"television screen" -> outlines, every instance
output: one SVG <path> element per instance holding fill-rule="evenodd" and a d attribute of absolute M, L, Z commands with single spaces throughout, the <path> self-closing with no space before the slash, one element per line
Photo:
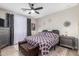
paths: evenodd
<path fill-rule="evenodd" d="M 4 19 L 0 18 L 0 27 L 4 27 Z"/>

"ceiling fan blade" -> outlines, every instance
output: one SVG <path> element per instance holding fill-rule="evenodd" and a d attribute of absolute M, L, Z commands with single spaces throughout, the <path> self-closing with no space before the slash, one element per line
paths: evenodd
<path fill-rule="evenodd" d="M 30 10 L 32 9 L 21 8 L 23 11 Z"/>
<path fill-rule="evenodd" d="M 44 8 L 42 7 L 37 7 L 39 8 L 34 8 L 34 10 L 39 10 Z"/>
<path fill-rule="evenodd" d="M 35 13 L 39 14 L 39 12 L 35 11 Z"/>

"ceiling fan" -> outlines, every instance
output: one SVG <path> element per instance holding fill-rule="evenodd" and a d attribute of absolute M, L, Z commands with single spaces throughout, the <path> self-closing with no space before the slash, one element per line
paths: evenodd
<path fill-rule="evenodd" d="M 29 10 L 31 11 L 27 14 L 31 14 L 33 12 L 34 14 L 34 12 L 38 14 L 41 14 L 36 10 L 40 10 L 44 8 L 42 7 L 40 7 L 34 8 L 34 4 L 33 3 L 29 3 L 29 5 L 30 9 L 24 8 L 20 8 L 24 11 Z"/>

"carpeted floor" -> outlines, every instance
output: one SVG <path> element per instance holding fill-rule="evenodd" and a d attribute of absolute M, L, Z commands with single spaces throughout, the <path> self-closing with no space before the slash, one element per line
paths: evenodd
<path fill-rule="evenodd" d="M 48 55 L 49 56 L 79 56 L 78 53 L 78 51 L 66 48 L 58 46 L 57 45 L 56 50 L 51 49 L 51 50 Z M 18 45 L 13 45 L 15 46 L 9 46 L 1 50 L 1 55 L 4 56 L 23 56 L 20 52 L 19 54 Z"/>
<path fill-rule="evenodd" d="M 58 46 L 57 45 L 56 50 L 54 50 L 52 49 L 48 55 L 51 56 L 78 56 L 78 51 L 66 48 Z"/>

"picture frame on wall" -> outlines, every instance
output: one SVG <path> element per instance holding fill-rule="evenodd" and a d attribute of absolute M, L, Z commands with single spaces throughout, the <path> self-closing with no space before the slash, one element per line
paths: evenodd
<path fill-rule="evenodd" d="M 33 23 L 31 23 L 31 28 L 34 32 L 35 28 L 35 24 Z"/>

